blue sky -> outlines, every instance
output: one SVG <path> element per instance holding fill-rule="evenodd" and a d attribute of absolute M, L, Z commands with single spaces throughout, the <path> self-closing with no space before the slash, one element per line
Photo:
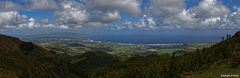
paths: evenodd
<path fill-rule="evenodd" d="M 51 21 L 54 21 L 55 17 L 54 19 L 54 12 L 50 11 L 26 11 L 22 10 L 18 12 L 21 13 L 19 14 L 25 15 L 29 17 L 31 17 L 36 18 L 34 19 L 41 21 L 39 20 L 48 19 Z"/>
<path fill-rule="evenodd" d="M 226 34 L 232 34 L 235 32 L 240 30 L 240 0 L 0 0 L 0 33 L 10 35 L 16 36 L 29 35 L 49 33 L 62 32 L 75 32 L 87 35 L 97 40 L 99 39 L 103 41 L 108 40 L 115 42 L 113 40 L 131 42 L 146 41 L 146 43 L 155 43 L 154 41 L 160 42 L 164 41 L 169 42 L 175 42 L 179 40 L 181 42 L 190 41 L 188 42 L 203 41 L 211 41 L 218 40 Z"/>
<path fill-rule="evenodd" d="M 240 29 L 239 21 L 240 13 L 240 0 L 0 0 L 0 28 L 8 29 L 15 28 L 19 29 L 24 28 L 37 29 L 40 27 L 44 28 L 69 29 L 94 28 L 115 30 L 128 29 L 153 30 L 161 28 L 180 29 Z"/>

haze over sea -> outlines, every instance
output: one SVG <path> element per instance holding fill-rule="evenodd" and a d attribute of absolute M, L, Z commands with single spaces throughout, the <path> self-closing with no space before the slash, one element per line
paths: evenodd
<path fill-rule="evenodd" d="M 82 29 L 84 30 L 72 30 L 71 32 L 62 30 L 63 31 L 57 31 L 59 30 L 53 31 L 33 31 L 25 30 L 23 33 L 23 30 L 19 31 L 1 31 L 0 33 L 3 34 L 10 35 L 14 36 L 21 37 L 32 35 L 42 36 L 45 34 L 54 34 L 54 37 L 59 36 L 63 37 L 71 35 L 77 37 L 86 39 L 90 39 L 95 41 L 110 42 L 118 43 L 137 44 L 163 44 L 182 43 L 193 43 L 212 42 L 216 42 L 221 40 L 221 37 L 225 37 L 227 33 L 228 34 L 234 34 L 234 33 L 239 30 L 204 30 L 202 29 L 194 30 L 180 29 L 176 30 L 172 29 L 164 30 L 153 30 L 149 31 L 145 30 L 119 30 L 115 31 L 105 30 L 86 30 Z"/>
<path fill-rule="evenodd" d="M 225 37 L 227 33 L 228 34 L 234 34 L 237 30 L 198 30 L 163 30 L 159 31 L 136 31 L 126 32 L 122 31 L 110 32 L 102 32 L 88 35 L 90 39 L 98 41 L 109 42 L 122 43 L 141 44 L 161 44 L 178 43 L 194 43 L 209 42 L 213 42 L 220 41 L 221 39 L 221 37 Z"/>

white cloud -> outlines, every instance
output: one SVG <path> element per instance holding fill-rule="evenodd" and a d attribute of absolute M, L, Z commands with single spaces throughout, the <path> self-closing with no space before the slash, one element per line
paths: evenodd
<path fill-rule="evenodd" d="M 232 25 L 237 22 L 230 22 L 235 20 L 230 20 L 233 18 L 228 16 L 236 16 L 237 12 L 231 13 L 230 9 L 216 0 L 203 0 L 196 6 L 189 9 L 186 9 L 185 6 L 185 0 L 150 0 L 151 5 L 147 12 L 151 12 L 150 14 L 155 16 L 152 17 L 158 17 L 153 19 L 157 19 L 161 20 L 157 23 L 163 24 L 164 26 L 175 27 L 177 26 L 177 28 L 208 28 L 206 27 L 213 28 L 219 28 L 228 27 L 225 25 L 229 25 L 232 26 Z"/>
<path fill-rule="evenodd" d="M 87 26 L 96 27 L 102 27 L 107 25 L 101 22 L 90 22 L 86 24 Z"/>
<path fill-rule="evenodd" d="M 191 8 L 191 12 L 194 13 L 196 18 L 209 18 L 222 16 L 226 15 L 230 13 L 230 11 L 227 7 L 223 5 L 218 2 L 216 1 L 218 0 L 203 0 L 198 6 L 193 8 L 192 10 Z"/>
<path fill-rule="evenodd" d="M 183 10 L 182 12 L 178 14 L 173 16 L 169 16 L 169 17 L 164 19 L 162 23 L 164 24 L 171 25 L 196 25 L 196 23 L 200 20 L 196 18 L 195 19 L 194 15 L 189 13 L 189 11 Z"/>
<path fill-rule="evenodd" d="M 140 29 L 153 30 L 157 28 L 158 28 L 156 23 L 154 19 L 153 18 L 148 16 L 144 14 L 143 17 L 141 17 L 140 21 L 125 21 L 120 25 L 116 25 L 121 27 L 114 27 L 116 28 L 120 29 L 118 28 L 123 29 L 137 29 L 135 28 Z"/>
<path fill-rule="evenodd" d="M 184 1 L 186 0 L 150 0 L 150 8 L 149 8 L 151 12 L 155 15 L 160 15 L 162 17 L 166 17 L 176 15 L 181 12 L 183 11 L 185 3 L 184 5 Z"/>
<path fill-rule="evenodd" d="M 18 10 L 22 7 L 12 2 L 8 1 L 4 2 L 0 2 L 0 11 L 13 11 Z"/>
<path fill-rule="evenodd" d="M 141 14 L 141 10 L 140 7 L 141 3 L 140 0 L 88 0 L 89 2 L 88 6 L 89 6 L 93 9 L 102 11 L 107 12 L 111 11 L 110 12 L 114 11 L 119 10 L 126 12 L 132 15 L 139 15 Z"/>
<path fill-rule="evenodd" d="M 18 12 L 14 11 L 9 11 L 5 12 L 0 12 L 0 27 L 3 28 L 34 28 L 36 24 L 36 20 L 33 18 L 28 18 L 28 17 L 24 15 L 20 15 Z"/>
<path fill-rule="evenodd" d="M 34 18 L 30 18 L 28 24 L 27 23 L 28 28 L 29 28 L 33 29 L 35 25 L 35 19 Z"/>
<path fill-rule="evenodd" d="M 2 1 L 5 3 L 0 3 L 1 8 L 2 9 L 7 9 L 13 11 L 18 14 L 14 15 L 11 15 L 11 12 L 9 18 L 4 17 L 0 17 L 2 18 L 0 24 L 6 26 L 15 25 L 13 26 L 22 27 L 26 27 L 30 28 L 39 27 L 50 27 L 48 26 L 49 24 L 51 28 L 52 26 L 53 25 L 60 26 L 59 28 L 67 29 L 66 26 L 68 26 L 68 28 L 80 28 L 84 26 L 95 26 L 96 28 L 96 25 L 103 26 L 107 26 L 105 25 L 110 24 L 119 20 L 122 18 L 119 13 L 122 12 L 129 13 L 127 14 L 136 16 L 141 14 L 141 10 L 140 6 L 141 4 L 141 0 L 82 0 L 81 2 L 77 2 L 74 0 L 45 0 L 24 0 L 23 2 L 28 4 L 21 5 L 17 5 L 16 3 L 9 1 Z M 29 19 L 28 17 L 23 15 L 24 19 L 25 20 L 19 20 L 22 19 L 21 15 L 17 12 L 19 9 L 26 10 L 38 11 L 39 10 L 47 10 L 52 11 L 54 12 L 56 17 L 55 22 L 50 24 L 48 21 L 42 20 L 35 20 L 35 18 L 33 18 Z"/>
<path fill-rule="evenodd" d="M 153 18 L 146 16 L 148 15 L 143 15 L 143 16 L 141 20 L 141 25 L 138 26 L 141 28 L 149 28 L 154 29 L 156 25 L 156 24 Z"/>
<path fill-rule="evenodd" d="M 59 27 L 58 25 L 58 28 L 63 29 L 69 29 L 69 26 L 64 25 L 60 25 Z"/>
<path fill-rule="evenodd" d="M 81 8 L 80 5 L 73 3 L 69 2 L 71 3 L 63 3 L 62 5 L 64 9 L 61 11 L 57 11 L 56 13 L 57 19 L 57 23 L 61 25 L 72 27 L 76 26 L 81 25 L 88 21 L 89 17 L 87 11 Z"/>
<path fill-rule="evenodd" d="M 27 22 L 27 17 L 23 15 L 20 15 L 18 12 L 14 11 L 8 11 L 6 12 L 0 12 L 0 25 L 2 26 L 11 25 L 15 25 L 15 26 L 19 24 L 22 24 Z"/>
<path fill-rule="evenodd" d="M 1 10 L 10 11 L 17 11 L 21 9 L 24 10 L 54 10 L 61 9 L 56 1 L 57 0 L 22 0 L 21 2 L 25 4 L 21 4 L 21 5 L 14 2 L 10 0 L 9 1 L 7 0 L 5 1 L 1 1 L 0 4 L 0 8 Z"/>
<path fill-rule="evenodd" d="M 201 22 L 204 24 L 207 25 L 213 24 L 217 24 L 217 22 L 221 21 L 221 17 L 214 17 L 212 18 L 208 18 Z"/>
<path fill-rule="evenodd" d="M 60 25 L 69 26 L 71 28 L 76 28 L 74 27 L 81 28 L 83 27 L 81 26 L 91 26 L 96 27 L 96 25 L 103 26 L 108 23 L 112 23 L 113 22 L 121 19 L 121 16 L 120 16 L 118 11 L 105 12 L 99 11 L 90 10 L 87 8 L 84 7 L 86 6 L 80 3 L 68 2 L 63 2 L 62 5 L 64 9 L 62 11 L 58 11 L 56 12 L 57 20 L 57 24 Z"/>
<path fill-rule="evenodd" d="M 113 11 L 115 12 L 110 12 L 106 13 L 106 15 L 101 18 L 102 22 L 111 22 L 121 19 L 121 17 L 117 11 Z"/>
<path fill-rule="evenodd" d="M 217 0 L 201 0 L 199 4 L 193 7 L 186 9 L 185 5 L 185 0 L 150 0 L 149 6 L 145 7 L 146 9 L 144 11 L 146 15 L 142 15 L 141 0 L 80 0 L 80 2 L 73 0 L 23 0 L 28 4 L 24 5 L 20 5 L 16 3 L 9 1 L 2 1 L 0 4 L 0 26 L 5 28 L 24 27 L 30 28 L 41 27 L 50 27 L 63 29 L 76 28 L 81 28 L 86 26 L 101 27 L 112 26 L 110 25 L 118 26 L 117 29 L 124 29 L 125 27 L 119 25 L 124 25 L 131 29 L 134 28 L 152 29 L 157 28 L 160 26 L 167 28 L 175 27 L 178 28 L 213 28 L 211 27 L 220 28 L 232 28 L 230 27 L 240 28 L 240 10 L 233 12 L 223 4 L 222 4 Z M 56 18 L 53 22 L 46 19 L 40 20 L 36 20 L 36 18 L 30 18 L 24 15 L 19 14 L 18 9 L 36 11 L 41 10 L 39 11 L 46 10 L 51 11 L 55 13 Z M 129 18 L 121 20 L 123 18 L 121 13 L 125 13 L 129 14 Z M 134 21 L 129 21 L 132 20 L 131 16 L 133 16 Z"/>
<path fill-rule="evenodd" d="M 35 10 L 55 10 L 59 8 L 59 7 L 55 0 L 26 0 L 26 2 L 30 2 L 32 4 L 28 5 L 27 6 L 26 4 L 24 9 Z"/>
<path fill-rule="evenodd" d="M 147 13 L 145 14 L 153 15 L 153 16 L 155 20 L 159 20 L 158 23 L 159 24 L 170 26 L 175 25 L 192 25 L 198 21 L 197 17 L 196 19 L 194 15 L 195 14 L 191 14 L 188 9 L 187 11 L 185 8 L 185 0 L 150 0 L 150 6 L 147 10 Z"/>

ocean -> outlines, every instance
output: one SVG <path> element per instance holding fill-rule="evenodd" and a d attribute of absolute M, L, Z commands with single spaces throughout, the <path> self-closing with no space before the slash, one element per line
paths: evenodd
<path fill-rule="evenodd" d="M 108 42 L 118 43 L 135 44 L 163 44 L 182 43 L 201 43 L 212 42 L 216 42 L 221 40 L 221 38 L 226 36 L 226 34 L 231 34 L 231 35 L 240 30 L 219 30 L 215 29 L 216 30 L 205 29 L 207 30 L 201 29 L 162 29 L 159 30 L 116 30 L 112 31 L 108 30 L 74 30 L 54 31 L 53 32 L 47 31 L 26 31 L 28 30 L 23 31 L 17 30 L 19 31 L 5 31 L 0 32 L 0 34 L 4 34 L 19 37 L 29 36 L 33 36 L 46 37 L 47 39 L 46 35 L 49 35 L 53 37 L 57 37 L 61 38 L 66 37 L 75 37 L 81 39 L 90 39 L 95 41 Z"/>
<path fill-rule="evenodd" d="M 226 36 L 226 34 L 230 34 L 232 35 L 238 30 L 164 30 L 160 31 L 122 31 L 108 32 L 104 32 L 92 33 L 86 36 L 89 38 L 95 41 L 110 42 L 118 43 L 137 44 L 160 44 L 179 43 L 199 43 L 214 42 L 221 41 L 221 38 Z"/>

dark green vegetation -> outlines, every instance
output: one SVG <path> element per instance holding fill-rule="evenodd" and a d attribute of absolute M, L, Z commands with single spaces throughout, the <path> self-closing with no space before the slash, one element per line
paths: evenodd
<path fill-rule="evenodd" d="M 203 77 L 212 77 L 216 78 L 221 77 L 221 74 L 230 74 L 230 75 L 234 74 L 239 76 L 240 74 L 240 67 L 239 69 L 240 61 L 240 31 L 233 36 L 234 37 L 228 36 L 226 40 L 223 41 L 208 48 L 204 48 L 201 50 L 197 50 L 193 52 L 187 53 L 181 54 L 183 53 L 177 53 L 161 55 L 142 57 L 135 57 L 131 58 L 126 61 L 114 64 L 107 67 L 95 73 L 90 76 L 92 78 L 179 78 L 184 77 L 182 78 L 188 77 L 192 78 Z M 214 74 L 203 73 L 206 72 L 210 72 Z M 226 73 L 226 71 L 228 71 L 231 70 L 233 71 Z M 219 70 L 224 70 L 222 71 L 217 71 Z M 205 75 L 200 75 L 203 74 Z"/>
<path fill-rule="evenodd" d="M 107 48 L 111 46 L 96 44 L 102 47 L 93 46 L 93 43 L 88 43 L 83 45 L 74 43 L 66 45 L 72 46 L 73 51 L 77 51 L 79 49 L 87 49 L 85 48 L 79 48 L 79 46 L 93 49 L 97 49 L 96 51 L 88 50 L 83 50 L 87 52 L 82 52 L 71 55 L 65 52 L 61 53 L 53 51 L 49 51 L 42 48 L 30 42 L 24 42 L 16 38 L 0 35 L 0 78 L 217 78 L 222 76 L 220 75 L 240 75 L 240 31 L 233 36 L 228 35 L 226 39 L 210 47 L 200 49 L 196 49 L 192 52 L 180 49 L 170 53 L 156 53 L 144 54 L 136 55 L 123 59 L 115 54 L 115 51 L 112 56 L 110 52 L 104 52 L 107 51 L 114 51 Z M 144 49 L 146 48 L 136 47 L 140 50 L 132 50 L 134 46 L 127 46 L 129 49 L 125 47 L 118 48 L 117 49 L 118 45 L 114 45 L 116 50 L 125 51 L 141 51 L 137 53 L 140 53 L 143 51 L 149 51 Z M 63 46 L 59 45 L 60 49 L 64 49 L 65 50 Z M 152 47 L 149 49 L 158 49 L 158 48 Z M 55 49 L 59 49 L 57 46 Z M 77 45 L 78 49 L 75 48 Z M 68 51 L 72 51 L 65 49 Z"/>
<path fill-rule="evenodd" d="M 66 64 L 62 62 L 61 57 L 57 55 L 38 46 L 37 46 L 30 42 L 23 42 L 21 41 L 17 38 L 1 35 L 0 36 L 0 78 L 65 78 L 70 77 L 72 76 L 68 73 L 67 66 Z"/>
<path fill-rule="evenodd" d="M 115 62 L 118 61 L 118 57 L 108 54 L 104 52 L 86 52 L 86 53 L 79 55 L 74 56 L 69 59 L 69 64 L 71 72 L 77 75 L 85 78 L 94 71 L 97 71 L 98 69 L 103 67 L 107 65 Z"/>
<path fill-rule="evenodd" d="M 7 36 L 3 35 L 0 35 L 0 78 L 76 78 L 87 77 L 89 73 L 99 68 L 106 66 L 106 65 L 114 62 L 117 61 L 118 57 L 116 56 L 111 55 L 104 52 L 88 52 L 70 57 L 68 55 L 62 54 L 57 55 L 55 51 L 49 51 L 38 46 L 30 42 L 24 42 L 17 38 Z"/>

